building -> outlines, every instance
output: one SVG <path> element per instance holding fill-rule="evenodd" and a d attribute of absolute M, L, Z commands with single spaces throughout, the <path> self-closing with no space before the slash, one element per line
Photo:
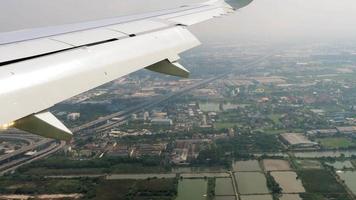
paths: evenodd
<path fill-rule="evenodd" d="M 341 134 L 356 134 L 356 126 L 350 126 L 346 127 L 336 127 L 337 131 Z"/>
<path fill-rule="evenodd" d="M 117 145 L 111 149 L 108 153 L 108 156 L 123 157 L 127 157 L 132 155 L 133 150 L 126 145 Z"/>
<path fill-rule="evenodd" d="M 67 115 L 67 120 L 74 121 L 78 120 L 80 117 L 80 113 L 71 113 Z"/>
<path fill-rule="evenodd" d="M 289 148 L 297 149 L 314 148 L 318 147 L 318 143 L 314 142 L 311 141 L 302 134 L 300 133 L 283 133 L 285 134 L 281 134 L 280 137 L 283 142 L 289 146 Z"/>
<path fill-rule="evenodd" d="M 158 144 L 140 144 L 136 146 L 133 152 L 133 156 L 135 157 L 148 156 L 160 156 L 165 149 L 166 149 L 167 145 L 162 143 Z"/>
<path fill-rule="evenodd" d="M 313 130 L 307 131 L 307 135 L 312 136 L 325 137 L 329 137 L 334 136 L 338 133 L 337 129 L 315 129 L 317 130 Z"/>

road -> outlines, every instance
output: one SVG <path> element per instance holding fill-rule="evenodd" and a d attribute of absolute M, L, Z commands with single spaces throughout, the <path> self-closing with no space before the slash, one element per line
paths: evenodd
<path fill-rule="evenodd" d="M 40 137 L 28 134 L 24 134 L 23 132 L 13 131 L 7 131 L 7 132 L 0 134 L 1 139 L 21 140 L 26 142 L 28 144 L 19 149 L 14 151 L 14 152 L 0 156 L 0 175 L 13 170 L 23 165 L 38 159 L 42 158 L 51 154 L 61 149 L 65 144 L 65 142 L 58 143 L 54 140 Z M 35 151 L 33 150 L 39 151 L 31 155 L 24 155 L 30 151 Z"/>
<path fill-rule="evenodd" d="M 50 155 L 58 151 L 64 147 L 66 143 L 63 141 L 61 141 L 58 145 L 58 143 L 50 145 L 50 146 L 45 149 L 40 151 L 33 155 L 32 156 L 19 159 L 20 160 L 13 164 L 15 165 L 9 165 L 5 168 L 2 166 L 0 166 L 0 170 L 4 169 L 4 170 L 0 172 L 1 175 L 14 170 L 21 166 L 37 160 L 41 159 Z"/>

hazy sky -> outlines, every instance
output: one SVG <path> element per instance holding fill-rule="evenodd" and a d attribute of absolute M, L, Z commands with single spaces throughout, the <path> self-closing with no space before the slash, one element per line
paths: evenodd
<path fill-rule="evenodd" d="M 268 41 L 291 40 L 313 40 L 356 39 L 356 0 L 254 0 L 254 2 L 247 7 L 230 16 L 215 19 L 209 22 L 197 25 L 190 29 L 203 41 L 220 42 L 228 40 L 232 40 L 237 42 L 242 41 L 264 40 Z M 98 19 L 143 12 L 166 8 L 170 8 L 191 2 L 203 2 L 200 0 L 1 0 L 0 5 L 0 31 L 6 31 L 25 28 L 70 23 L 88 20 Z"/>

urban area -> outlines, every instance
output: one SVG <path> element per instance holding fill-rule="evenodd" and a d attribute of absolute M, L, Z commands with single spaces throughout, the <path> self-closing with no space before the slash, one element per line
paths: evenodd
<path fill-rule="evenodd" d="M 206 45 L 182 55 L 181 63 L 192 72 L 188 80 L 142 70 L 80 95 L 52 107 L 51 111 L 73 131 L 74 137 L 70 142 L 58 141 L 44 138 L 13 129 L 3 130 L 0 136 L 0 199 L 78 199 L 175 200 L 356 200 L 356 46 L 349 44 L 268 45 L 269 44 L 220 44 Z"/>

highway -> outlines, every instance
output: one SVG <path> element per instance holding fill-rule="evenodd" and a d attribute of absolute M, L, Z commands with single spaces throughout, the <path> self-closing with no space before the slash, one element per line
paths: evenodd
<path fill-rule="evenodd" d="M 59 143 L 53 143 L 48 147 L 43 150 L 39 151 L 33 155 L 26 157 L 21 158 L 12 162 L 5 164 L 7 166 L 1 165 L 0 168 L 0 173 L 1 175 L 14 170 L 21 166 L 48 156 L 58 151 L 64 147 L 66 143 L 64 142 L 66 141 L 62 141 Z"/>
<path fill-rule="evenodd" d="M 148 109 L 153 107 L 170 99 L 197 88 L 210 83 L 214 81 L 225 77 L 237 71 L 241 73 L 246 73 L 254 70 L 251 66 L 258 64 L 264 61 L 268 58 L 274 54 L 269 54 L 246 64 L 242 66 L 238 69 L 232 70 L 223 74 L 204 80 L 190 86 L 188 86 L 178 91 L 162 96 L 155 98 L 155 99 L 122 111 L 105 116 L 98 119 L 82 125 L 74 128 L 72 130 L 73 133 L 77 133 L 86 130 L 91 129 L 96 132 L 100 132 L 109 130 L 120 125 L 125 124 L 127 120 L 131 117 L 131 115 L 141 111 L 144 109 Z M 113 121 L 107 122 L 114 118 L 120 118 L 120 120 Z"/>
<path fill-rule="evenodd" d="M 61 149 L 65 144 L 64 140 L 60 143 L 56 142 L 55 140 L 44 138 L 29 134 L 25 134 L 22 132 L 14 130 L 14 131 L 10 130 L 0 134 L 0 139 L 7 140 L 17 140 L 24 141 L 28 144 L 19 149 L 14 151 L 10 153 L 0 156 L 0 175 L 13 170 L 23 165 L 38 159 L 42 158 L 51 154 Z M 31 155 L 27 155 L 25 154 L 31 151 L 36 152 Z"/>

